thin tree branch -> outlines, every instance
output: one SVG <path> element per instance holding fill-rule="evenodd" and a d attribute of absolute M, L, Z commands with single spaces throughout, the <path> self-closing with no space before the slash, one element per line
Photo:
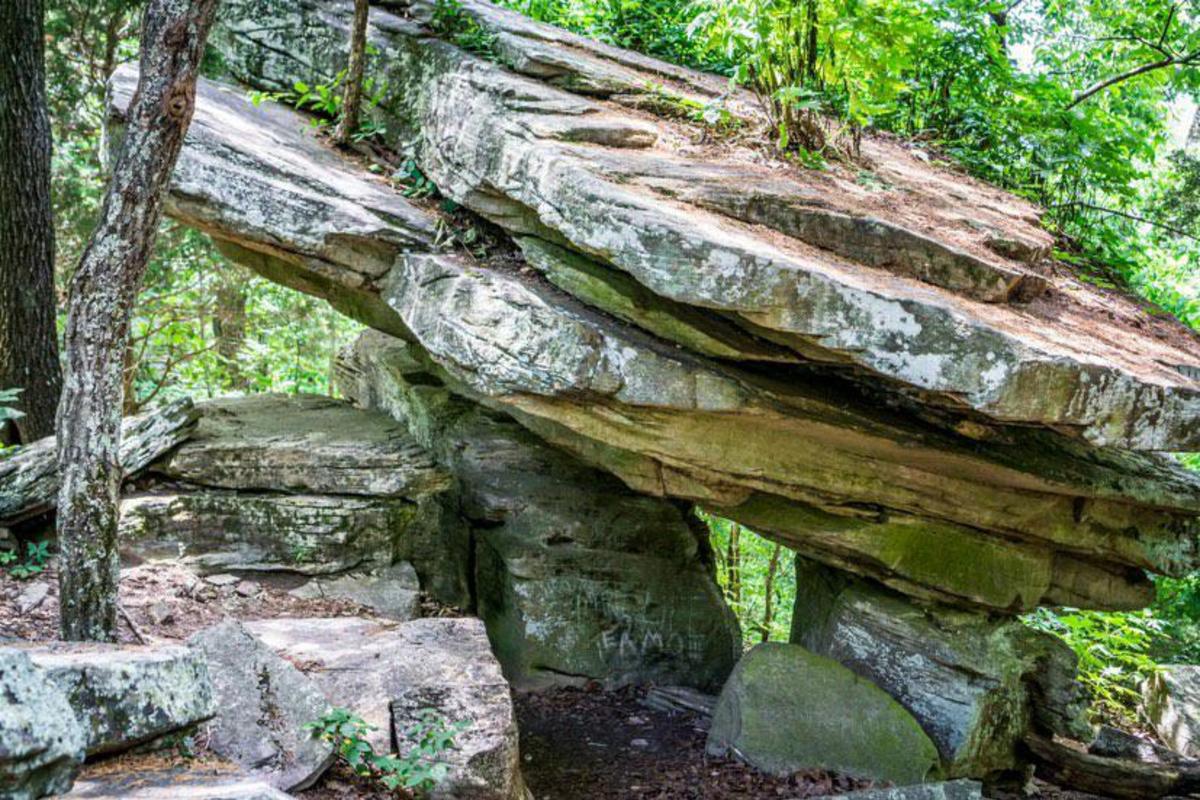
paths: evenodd
<path fill-rule="evenodd" d="M 1200 242 L 1200 236 L 1195 235 L 1160 222 L 1127 212 L 1081 201 L 1074 201 L 1055 206 L 1056 208 L 1073 207 L 1086 209 L 1124 218 L 1133 221 L 1149 225 L 1179 236 Z"/>
<path fill-rule="evenodd" d="M 1200 49 L 1185 56 L 1164 58 L 1157 61 L 1148 63 L 1100 82 L 1078 94 L 1066 108 L 1071 109 L 1098 93 L 1114 85 L 1146 73 L 1167 67 L 1189 65 L 1195 63 L 1200 57 Z"/>

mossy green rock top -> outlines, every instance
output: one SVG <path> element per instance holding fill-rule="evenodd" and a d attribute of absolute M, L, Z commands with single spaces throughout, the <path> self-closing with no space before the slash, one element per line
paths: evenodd
<path fill-rule="evenodd" d="M 708 752 L 713 755 L 734 754 L 761 770 L 782 775 L 809 768 L 823 768 L 859 777 L 904 784 L 918 783 L 938 776 L 939 764 L 936 747 L 911 714 L 886 693 L 836 662 L 796 645 L 770 643 L 756 646 L 741 659 L 719 697 L 708 736 Z"/>

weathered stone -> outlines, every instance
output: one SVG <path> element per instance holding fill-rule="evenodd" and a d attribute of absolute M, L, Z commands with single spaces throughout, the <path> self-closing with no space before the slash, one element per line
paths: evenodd
<path fill-rule="evenodd" d="M 329 707 L 325 697 L 310 679 L 234 621 L 227 621 L 195 634 L 188 643 L 208 660 L 218 715 L 206 726 L 209 746 L 213 752 L 241 766 L 253 776 L 283 790 L 301 790 L 312 785 L 333 762 L 336 756 L 330 744 L 315 738 L 303 726 L 321 718 Z"/>
<path fill-rule="evenodd" d="M 154 471 L 192 484 L 239 490 L 263 490 L 311 495 L 364 495 L 376 498 L 417 498 L 446 489 L 449 479 L 395 421 L 386 416 L 356 409 L 342 401 L 316 395 L 256 395 L 248 397 L 214 400 L 201 404 L 199 424 L 186 443 L 154 465 Z"/>
<path fill-rule="evenodd" d="M 713 579 L 704 535 L 694 530 L 685 511 L 661 500 L 638 496 L 616 481 L 543 444 L 519 426 L 456 397 L 438 383 L 409 347 L 380 335 L 367 335 L 338 362 L 341 392 L 367 406 L 383 409 L 400 419 L 460 478 L 460 509 L 475 524 L 477 604 L 508 679 L 522 685 L 597 679 L 612 684 L 628 683 L 684 684 L 715 690 L 720 688 L 740 653 L 740 633 Z"/>
<path fill-rule="evenodd" d="M 1032 206 L 921 162 L 898 144 L 870 140 L 866 146 L 880 190 L 866 189 L 848 173 L 793 170 L 729 148 L 726 158 L 702 162 L 681 151 L 681 123 L 626 114 L 585 95 L 646 95 L 668 67 L 623 60 L 619 51 L 562 52 L 548 74 L 548 55 L 565 34 L 477 0 L 464 0 L 463 11 L 500 36 L 498 58 L 525 76 L 433 39 L 434 0 L 418 0 L 372 14 L 372 39 L 385 55 L 372 65 L 385 93 L 378 109 L 397 141 L 415 136 L 421 166 L 446 194 L 515 233 L 563 241 L 628 273 L 649 290 L 674 302 L 722 311 L 839 362 L 910 385 L 950 406 L 966 404 L 998 420 L 1075 427 L 1096 444 L 1188 450 L 1200 440 L 1195 420 L 1200 391 L 1190 373 L 1200 363 L 1194 338 L 1139 311 L 1134 302 L 1105 295 L 1077 279 L 1030 267 L 1001 253 L 1036 259 L 1051 244 Z M 275 0 L 236 0 L 228 5 L 216 41 L 239 78 L 270 89 L 334 75 L 343 63 L 350 4 L 332 0 L 282 4 Z M 1115 304 L 1122 336 L 1100 339 L 1090 319 Z M 687 91 L 661 90 L 670 105 L 695 108 L 698 78 Z M 1049 296 L 1017 308 L 1003 302 L 1039 296 L 1050 286 Z M 266 29 L 256 23 L 265 16 L 288 21 Z M 709 89 L 702 99 L 716 103 L 723 92 Z M 774 227 L 773 236 L 751 226 Z"/>
<path fill-rule="evenodd" d="M 1177 753 L 1190 758 L 1200 757 L 1200 666 L 1184 665 L 1168 665 L 1162 667 L 1143 684 L 1142 691 L 1143 713 L 1161 740 Z"/>
<path fill-rule="evenodd" d="M 1015 619 L 994 620 L 974 613 L 916 605 L 900 596 L 798 557 L 796 568 L 797 589 L 791 641 L 836 661 L 883 689 L 913 714 L 937 746 L 948 776 L 986 777 L 1020 768 L 1019 744 L 1033 725 L 1086 740 L 1092 735 L 1086 720 L 1087 696 L 1075 682 L 1075 656 L 1061 640 L 1032 630 Z"/>
<path fill-rule="evenodd" d="M 56 440 L 51 436 L 18 450 L 16 454 L 0 459 L 0 523 L 10 524 L 52 510 L 57 500 L 58 482 L 56 462 Z M 186 439 L 195 425 L 197 414 L 190 400 L 182 399 L 155 410 L 123 421 L 120 457 L 122 470 L 126 477 L 137 473 Z"/>
<path fill-rule="evenodd" d="M 163 645 L 150 647 L 79 643 L 55 643 L 28 648 L 26 652 L 31 660 L 66 697 L 84 731 L 86 750 L 89 756 L 119 752 L 170 733 L 193 726 L 211 717 L 215 710 L 208 669 L 204 658 L 181 646 Z"/>
<path fill-rule="evenodd" d="M 1108 608 L 1133 608 L 1148 602 L 1153 589 L 1141 570 L 1180 574 L 1200 562 L 1195 536 L 1200 482 L 1162 459 L 1094 449 L 1049 432 L 997 430 L 989 441 L 972 441 L 932 423 L 880 410 L 879 398 L 830 377 L 799 368 L 771 381 L 646 337 L 573 301 L 535 277 L 444 256 L 408 255 L 363 292 L 372 294 L 380 282 L 395 321 L 429 353 L 435 371 L 457 391 L 504 410 L 541 436 L 614 473 L 635 490 L 705 503 L 829 564 L 868 575 L 900 591 L 925 599 L 1007 612 L 1043 603 Z M 234 139 L 237 128 L 255 123 L 257 111 L 213 86 L 201 86 L 198 116 L 212 113 L 214 121 L 195 128 L 176 171 L 189 203 L 210 207 L 210 217 L 228 221 L 212 233 L 276 261 L 287 242 L 304 234 L 288 227 L 295 216 L 247 212 L 255 202 L 265 208 L 287 196 L 246 178 L 261 169 L 277 175 L 279 143 L 320 160 L 321 147 L 282 109 L 271 110 L 271 147 L 252 137 Z M 380 191 L 374 178 L 338 172 L 339 193 L 327 196 L 329 220 L 355 197 Z M 333 271 L 353 269 L 348 256 L 326 263 Z M 238 209 L 227 209 L 226 185 L 237 197 Z M 248 118 L 223 127 L 215 120 L 248 114 Z M 129 77 L 117 74 L 119 97 Z"/>
<path fill-rule="evenodd" d="M 331 495 L 296 495 L 200 489 L 173 493 L 142 493 L 125 496 L 121 502 L 120 536 L 123 548 L 143 559 L 178 561 L 201 572 L 289 570 L 309 574 L 336 572 L 369 564 L 389 564 L 406 532 L 418 527 L 417 505 L 405 500 Z"/>
<path fill-rule="evenodd" d="M 30 584 L 22 590 L 18 596 L 16 601 L 18 609 L 21 614 L 26 614 L 35 609 L 46 599 L 50 592 L 50 584 L 42 581 L 38 581 Z"/>
<path fill-rule="evenodd" d="M 958 780 L 948 782 L 865 790 L 843 794 L 828 796 L 827 800 L 980 800 L 982 796 L 982 787 L 980 783 L 968 780 Z"/>
<path fill-rule="evenodd" d="M 291 796 L 244 772 L 231 764 L 207 760 L 201 765 L 178 764 L 174 765 L 129 763 L 117 766 L 101 764 L 87 768 L 66 798 L 85 800 L 290 800 Z"/>
<path fill-rule="evenodd" d="M 83 729 L 61 690 L 20 650 L 0 649 L 0 795 L 11 800 L 31 800 L 48 795 L 65 793 L 69 790 L 84 758 L 86 738 Z"/>
<path fill-rule="evenodd" d="M 784 776 L 808 768 L 824 768 L 855 776 L 902 783 L 918 783 L 939 775 L 938 751 L 914 718 L 885 692 L 834 661 L 815 654 L 798 645 L 768 643 L 756 646 L 740 660 L 718 700 L 708 737 L 708 753 L 715 755 L 731 754 L 767 772 Z"/>
<path fill-rule="evenodd" d="M 346 599 L 369 608 L 378 615 L 399 621 L 406 621 L 420 617 L 420 588 L 417 574 L 412 565 L 406 562 L 365 573 L 350 573 L 327 578 L 315 578 L 288 593 L 303 599 L 328 597 Z"/>
<path fill-rule="evenodd" d="M 457 748 L 444 754 L 451 771 L 437 789 L 434 797 L 488 800 L 524 800 L 525 788 L 520 774 L 517 729 L 508 686 L 490 649 L 483 625 L 479 620 L 463 618 L 422 619 L 396 625 L 361 619 L 296 619 L 282 618 L 249 623 L 246 628 L 287 659 L 316 665 L 313 676 L 333 705 L 350 709 L 376 728 L 367 737 L 376 752 L 391 752 L 393 743 L 404 749 L 404 737 L 421 708 L 430 708 L 449 723 L 468 721 L 470 726 L 456 737 Z"/>

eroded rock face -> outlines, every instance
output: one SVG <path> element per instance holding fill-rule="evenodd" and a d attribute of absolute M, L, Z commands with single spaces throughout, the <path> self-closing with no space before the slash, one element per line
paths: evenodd
<path fill-rule="evenodd" d="M 1059 639 L 1031 630 L 1018 620 L 992 620 L 976 614 L 918 606 L 903 597 L 800 558 L 796 567 L 797 590 L 791 641 L 837 661 L 881 688 L 909 710 L 936 744 L 947 775 L 981 778 L 1016 769 L 1022 760 L 1017 751 L 1023 736 L 1034 727 L 1086 741 L 1092 734 L 1086 719 L 1087 696 L 1074 682 L 1076 667 L 1074 654 Z"/>
<path fill-rule="evenodd" d="M 1200 757 L 1200 667 L 1187 665 L 1172 665 L 1163 667 L 1147 681 L 1142 688 L 1144 713 L 1151 726 L 1165 744 L 1177 753 L 1190 758 Z"/>
<path fill-rule="evenodd" d="M 65 793 L 70 789 L 84 759 L 87 737 L 65 696 L 53 682 L 20 650 L 0 650 L 0 794 L 13 800 L 31 800 L 48 795 Z"/>
<path fill-rule="evenodd" d="M 422 708 L 430 708 L 447 723 L 470 722 L 468 728 L 456 736 L 457 748 L 443 754 L 451 772 L 437 789 L 437 797 L 479 800 L 525 800 L 524 784 L 520 774 L 518 736 L 509 688 L 489 647 L 485 630 L 480 620 L 460 618 L 420 619 L 398 625 L 357 618 L 329 619 L 303 619 L 281 618 L 247 624 L 247 629 L 286 659 L 316 666 L 312 676 L 333 705 L 350 709 L 376 728 L 367 737 L 377 754 L 413 746 L 404 739 Z"/>
<path fill-rule="evenodd" d="M 64 695 L 83 728 L 86 750 L 89 756 L 123 751 L 141 743 L 193 726 L 211 717 L 216 709 L 206 660 L 185 647 L 168 645 L 150 647 L 77 643 L 55 643 L 27 649 L 28 657 Z"/>
<path fill-rule="evenodd" d="M 215 719 L 206 726 L 209 746 L 214 753 L 239 765 L 255 777 L 278 789 L 296 791 L 310 787 L 334 761 L 336 757 L 331 745 L 313 737 L 304 726 L 321 718 L 329 706 L 324 696 L 311 680 L 252 635 L 240 623 L 230 620 L 195 634 L 189 641 L 190 646 L 207 658 L 217 712 Z"/>
<path fill-rule="evenodd" d="M 315 578 L 291 591 L 291 595 L 304 599 L 325 597 L 346 599 L 367 607 L 375 614 L 397 621 L 407 621 L 420 617 L 420 585 L 415 569 L 406 561 L 365 573 L 356 572 L 325 578 Z"/>
<path fill-rule="evenodd" d="M 535 434 L 618 476 L 637 492 L 703 503 L 827 564 L 866 575 L 892 588 L 922 599 L 1007 613 L 1046 604 L 1132 609 L 1148 602 L 1152 589 L 1142 570 L 1178 575 L 1200 564 L 1197 542 L 1200 483 L 1166 460 L 1114 450 L 1099 450 L 1049 431 L 998 428 L 979 419 L 932 418 L 930 410 L 799 364 L 766 376 L 748 364 L 780 358 L 783 346 L 759 329 L 731 330 L 728 316 L 710 326 L 705 310 L 654 303 L 632 272 L 598 289 L 596 253 L 585 266 L 521 239 L 533 271 L 514 270 L 511 263 L 476 263 L 437 252 L 397 254 L 396 238 L 411 230 L 415 207 L 386 235 L 386 216 L 377 216 L 371 234 L 346 221 L 381 205 L 381 182 L 333 156 L 305 132 L 303 120 L 281 108 L 255 109 L 236 93 L 202 84 L 197 119 L 177 168 L 171 213 L 214 234 L 244 264 L 345 307 L 350 287 L 359 318 L 418 345 L 436 378 L 456 393 L 505 412 Z M 388 256 L 371 264 L 376 278 L 361 280 L 362 258 L 332 245 L 341 224 L 363 248 L 369 240 Z M 314 265 L 307 221 L 321 219 L 321 264 Z M 113 87 L 119 103 L 133 85 L 129 73 L 119 71 Z M 590 307 L 555 286 L 609 299 Z M 267 213 L 284 202 L 297 204 L 291 213 Z M 409 235 L 408 250 L 432 249 Z M 288 15 L 316 7 L 301 2 Z"/>
<path fill-rule="evenodd" d="M 515 684 L 528 685 L 595 679 L 616 685 L 632 682 L 691 685 L 716 691 L 739 656 L 740 635 L 732 612 L 726 607 L 713 577 L 705 537 L 692 528 L 687 511 L 669 503 L 635 494 L 610 477 L 586 467 L 542 443 L 515 424 L 456 397 L 433 376 L 411 347 L 379 334 L 366 334 L 338 361 L 341 392 L 363 405 L 388 411 L 408 426 L 459 478 L 461 511 L 474 524 L 478 610 L 507 675 Z"/>
<path fill-rule="evenodd" d="M 919 783 L 937 776 L 940 764 L 935 746 L 915 719 L 888 694 L 831 659 L 810 652 L 799 645 L 769 643 L 756 646 L 742 657 L 717 701 L 708 738 L 708 752 L 714 755 L 732 754 L 767 772 L 784 775 L 806 768 L 824 768 L 855 776 L 904 784 Z"/>

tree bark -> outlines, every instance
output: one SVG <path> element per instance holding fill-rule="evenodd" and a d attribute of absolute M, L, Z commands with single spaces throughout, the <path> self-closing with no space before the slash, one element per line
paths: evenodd
<path fill-rule="evenodd" d="M 58 353 L 53 269 L 54 261 L 54 233 L 50 194 L 51 132 L 47 107 L 43 45 L 43 0 L 7 0 L 0 4 L 0 135 L 0 389 L 19 387 L 23 390 L 18 408 L 26 415 L 15 422 L 15 435 L 0 435 L 9 441 L 30 442 L 52 433 L 62 383 Z"/>
<path fill-rule="evenodd" d="M 769 562 L 764 588 L 765 592 L 763 624 L 761 641 L 765 642 L 769 641 L 774 612 L 773 592 L 781 554 L 781 544 L 775 544 Z"/>
<path fill-rule="evenodd" d="M 237 359 L 245 343 L 247 320 L 246 274 L 240 267 L 225 265 L 216 291 L 212 327 L 215 340 L 215 348 L 224 368 L 226 387 L 235 391 L 247 391 L 249 383 Z"/>
<path fill-rule="evenodd" d="M 738 523 L 730 522 L 727 561 L 727 589 L 731 603 L 740 607 L 742 595 L 740 534 L 741 528 Z"/>
<path fill-rule="evenodd" d="M 118 562 L 117 543 L 120 432 L 124 354 L 133 306 L 157 233 L 163 198 L 194 109 L 196 74 L 219 0 L 149 0 L 142 23 L 139 83 L 127 115 L 126 130 L 95 230 L 73 279 L 65 343 L 67 372 L 58 418 L 58 464 L 61 483 L 58 507 L 62 635 L 65 639 L 109 641 L 116 639 Z"/>
<path fill-rule="evenodd" d="M 344 88 L 342 116 L 335 133 L 335 141 L 340 145 L 347 145 L 359 125 L 360 111 L 366 54 L 366 33 L 369 11 L 369 0 L 355 0 L 355 10 L 350 45 L 350 52 Z"/>

